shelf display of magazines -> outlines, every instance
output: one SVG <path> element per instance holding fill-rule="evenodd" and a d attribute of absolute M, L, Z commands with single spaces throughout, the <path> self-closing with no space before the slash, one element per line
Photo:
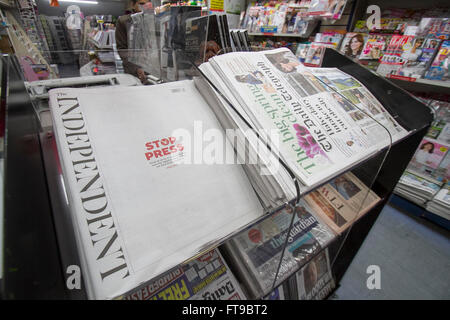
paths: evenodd
<path fill-rule="evenodd" d="M 292 52 L 285 48 L 257 52 L 233 50 L 224 18 L 198 15 L 197 9 L 183 9 L 182 18 L 174 20 L 175 12 L 168 15 L 132 15 L 131 41 L 144 46 L 130 50 L 128 62 L 149 66 L 156 60 L 155 70 L 163 70 L 164 64 L 183 71 L 183 76 L 165 77 L 166 82 L 152 85 L 120 85 L 91 88 L 56 88 L 48 91 L 52 125 L 44 128 L 53 132 L 57 179 L 63 184 L 64 198 L 60 201 L 67 211 L 71 233 L 75 240 L 87 299 L 199 299 L 214 300 L 237 299 L 323 299 L 337 286 L 332 269 L 341 252 L 330 248 L 334 245 L 341 247 L 351 230 L 390 195 L 374 184 L 392 148 L 414 134 L 413 126 L 405 122 L 371 90 L 366 81 L 336 67 L 309 67 L 301 64 Z M 165 21 L 153 33 L 154 39 L 141 39 L 143 27 L 150 30 L 157 21 Z M 148 49 L 156 55 L 144 57 L 141 53 Z M 220 46 L 209 52 L 211 41 Z"/>
<path fill-rule="evenodd" d="M 442 101 L 430 99 L 420 98 L 423 102 L 427 104 L 434 110 L 435 118 L 426 135 L 422 140 L 406 170 L 395 189 L 395 193 L 403 197 L 433 213 L 450 221 L 449 211 L 450 205 L 448 194 L 448 181 L 450 181 L 450 103 Z"/>

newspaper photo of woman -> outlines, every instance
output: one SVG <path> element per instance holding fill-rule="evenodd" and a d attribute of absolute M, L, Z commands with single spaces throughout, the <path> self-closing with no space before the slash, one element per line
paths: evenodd
<path fill-rule="evenodd" d="M 280 53 L 271 54 L 267 54 L 265 55 L 270 62 L 279 70 L 285 73 L 290 73 L 296 71 L 296 69 L 301 63 L 299 62 L 297 57 L 290 52 L 278 52 Z"/>

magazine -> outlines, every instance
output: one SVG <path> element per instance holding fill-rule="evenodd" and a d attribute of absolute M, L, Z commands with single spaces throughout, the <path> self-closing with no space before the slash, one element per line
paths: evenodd
<path fill-rule="evenodd" d="M 385 49 L 390 37 L 385 35 L 375 34 L 369 34 L 369 35 L 365 43 L 361 53 L 358 59 L 365 60 L 379 60 L 382 56 L 383 52 Z"/>
<path fill-rule="evenodd" d="M 223 258 L 218 249 L 214 249 L 191 262 L 179 266 L 150 281 L 144 285 L 123 296 L 125 300 L 244 300 L 245 296 L 242 291 L 239 284 L 230 270 Z"/>
<path fill-rule="evenodd" d="M 322 63 L 323 56 L 325 51 L 325 48 L 329 47 L 330 48 L 334 48 L 334 44 L 329 44 L 316 42 L 312 42 L 309 47 L 308 50 L 304 63 L 305 66 L 316 67 L 320 67 Z"/>
<path fill-rule="evenodd" d="M 270 51 L 246 53 L 232 53 L 215 57 L 199 67 L 230 101 L 234 101 L 240 111 L 256 129 L 278 130 L 281 142 L 273 148 L 291 168 L 299 179 L 307 186 L 314 186 L 325 178 L 337 173 L 385 147 L 390 143 L 389 132 L 394 142 L 407 134 L 360 82 L 336 68 L 305 68 L 289 49 L 276 49 Z M 355 106 L 348 102 L 343 94 L 351 90 L 357 95 L 359 104 Z M 224 109 L 235 117 L 234 112 L 225 104 Z M 389 130 L 384 130 L 379 123 Z"/>
<path fill-rule="evenodd" d="M 305 266 L 299 271 L 296 273 L 297 293 L 297 300 L 321 300 L 327 297 L 335 287 L 335 283 L 331 271 L 328 249 L 326 249 L 316 256 Z"/>
<path fill-rule="evenodd" d="M 409 167 L 413 169 L 423 173 L 432 174 L 433 170 L 437 169 L 445 157 L 448 151 L 449 146 L 438 142 L 438 141 L 428 138 L 424 138 L 419 147 L 413 157 L 410 163 Z"/>
<path fill-rule="evenodd" d="M 339 51 L 347 56 L 354 58 L 358 58 L 362 52 L 365 43 L 367 38 L 367 34 L 351 32 L 347 33 L 342 41 Z"/>
<path fill-rule="evenodd" d="M 261 217 L 264 210 L 242 166 L 238 164 L 202 164 L 190 165 L 187 161 L 192 155 L 192 150 L 182 136 L 174 137 L 174 130 L 182 128 L 193 136 L 194 121 L 201 120 L 203 129 L 222 130 L 220 124 L 209 106 L 198 92 L 193 81 L 186 80 L 162 85 L 133 87 L 109 87 L 94 89 L 55 89 L 50 91 L 50 107 L 61 166 L 77 240 L 88 297 L 94 299 L 111 299 L 123 294 L 200 253 L 210 245 Z M 152 101 L 149 109 L 149 96 Z"/>
<path fill-rule="evenodd" d="M 333 232 L 323 223 L 317 220 L 311 208 L 302 200 L 295 210 L 289 207 L 280 211 L 258 224 L 242 232 L 228 241 L 225 245 L 235 260 L 244 261 L 246 266 L 241 268 L 240 272 L 244 274 L 243 280 L 253 296 L 256 297 L 262 293 L 267 294 L 273 285 L 286 237 L 288 238 L 288 244 L 281 265 L 276 283 L 286 280 L 300 265 L 312 257 L 329 243 L 334 237 Z M 295 214 L 293 227 L 287 235 L 293 214 Z"/>
<path fill-rule="evenodd" d="M 397 69 L 396 73 L 389 75 L 392 77 L 410 81 L 414 81 L 415 79 L 422 78 L 432 62 L 438 50 L 439 46 L 440 40 L 431 37 L 425 38 L 416 37 L 404 47 L 404 51 L 402 55 L 404 59 L 404 63 L 401 67 Z"/>
<path fill-rule="evenodd" d="M 329 183 L 306 195 L 304 199 L 309 204 L 316 214 L 320 216 L 327 225 L 337 233 L 340 234 L 353 224 L 354 222 L 367 212 L 376 204 L 380 201 L 379 197 L 359 180 L 353 173 L 349 172 L 334 179 Z"/>
<path fill-rule="evenodd" d="M 383 76 L 388 76 L 392 75 L 397 74 L 399 69 L 406 63 L 407 59 L 415 57 L 417 59 L 418 54 L 416 46 L 421 46 L 423 43 L 423 38 L 419 41 L 419 38 L 415 39 L 411 36 L 394 35 L 390 40 L 380 60 L 380 64 L 377 69 L 377 73 Z M 405 53 L 407 47 L 411 47 L 409 55 Z M 414 39 L 414 46 L 412 43 Z"/>
<path fill-rule="evenodd" d="M 442 43 L 440 48 L 433 61 L 428 71 L 425 75 L 425 79 L 435 80 L 439 80 L 446 81 L 450 79 L 449 68 L 450 43 L 450 40 L 447 40 Z"/>
<path fill-rule="evenodd" d="M 299 43 L 297 47 L 296 54 L 296 55 L 301 63 L 304 63 L 306 59 L 309 48 L 311 45 L 311 43 Z"/>

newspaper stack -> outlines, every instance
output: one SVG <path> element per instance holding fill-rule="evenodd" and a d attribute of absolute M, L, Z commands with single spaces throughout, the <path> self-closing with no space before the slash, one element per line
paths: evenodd
<path fill-rule="evenodd" d="M 107 87 L 94 90 L 68 88 L 51 90 L 49 102 L 65 186 L 88 296 L 92 299 L 111 299 L 122 295 L 206 250 L 213 244 L 260 218 L 264 211 L 242 167 L 238 164 L 194 163 L 196 154 L 193 150 L 194 136 L 206 132 L 221 132 L 220 124 L 191 81 L 182 81 L 156 86 L 126 87 Z M 201 122 L 201 128 L 195 122 Z"/>
<path fill-rule="evenodd" d="M 424 205 L 426 201 L 432 199 L 439 191 L 441 187 L 441 184 L 437 184 L 430 181 L 422 177 L 413 174 L 406 171 L 402 176 L 399 181 L 394 191 L 396 193 L 406 198 L 419 205 Z"/>
<path fill-rule="evenodd" d="M 313 210 L 302 200 L 296 209 L 289 207 L 278 212 L 262 222 L 245 230 L 224 244 L 224 249 L 229 251 L 230 258 L 238 269 L 242 280 L 248 290 L 251 297 L 255 298 L 269 294 L 274 283 L 280 283 L 288 278 L 303 264 L 329 244 L 334 238 L 333 232 L 313 214 Z M 288 241 L 278 274 L 277 270 L 283 251 L 283 247 L 287 237 Z M 288 230 L 294 213 L 295 214 L 292 228 Z"/>
<path fill-rule="evenodd" d="M 448 220 L 450 220 L 450 184 L 448 184 L 440 190 L 439 191 L 433 199 L 426 204 L 426 209 L 431 212 L 444 218 Z"/>
<path fill-rule="evenodd" d="M 191 262 L 180 266 L 162 275 L 130 293 L 125 295 L 124 299 L 129 300 L 242 300 L 247 299 L 241 289 L 239 284 L 221 255 L 218 249 L 214 249 Z"/>
<path fill-rule="evenodd" d="M 315 187 L 344 171 L 407 135 L 407 131 L 398 124 L 370 92 L 357 80 L 336 68 L 307 68 L 302 65 L 291 51 L 285 48 L 260 52 L 247 52 L 231 53 L 214 57 L 200 66 L 201 70 L 222 94 L 212 91 L 221 107 L 216 113 L 224 128 L 239 128 L 245 138 L 249 136 L 248 124 L 259 132 L 264 131 L 275 132 L 278 137 L 265 139 L 271 147 L 291 169 L 297 179 L 303 183 L 302 192 Z M 291 176 L 284 170 L 271 170 L 272 162 L 257 152 L 272 174 L 258 186 L 275 204 L 278 200 L 279 189 L 283 198 L 292 199 L 295 191 Z M 229 105 L 223 96 L 229 101 L 246 121 L 246 124 Z M 203 93 L 205 88 L 198 89 Z"/>

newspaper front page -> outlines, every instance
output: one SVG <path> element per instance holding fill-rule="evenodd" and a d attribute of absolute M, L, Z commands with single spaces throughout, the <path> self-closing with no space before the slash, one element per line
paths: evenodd
<path fill-rule="evenodd" d="M 54 123 L 55 135 L 80 255 L 83 262 L 82 271 L 88 287 L 88 297 L 92 299 L 108 299 L 117 297 L 196 255 L 208 245 L 227 236 L 259 218 L 264 211 L 241 165 L 201 164 L 189 164 L 179 161 L 188 157 L 188 141 L 173 139 L 172 134 L 176 129 L 183 128 L 193 136 L 194 121 L 201 120 L 204 129 L 221 130 L 221 126 L 196 89 L 192 81 L 181 81 L 164 85 L 140 87 L 87 89 L 58 89 L 50 91 L 50 107 Z"/>
<path fill-rule="evenodd" d="M 215 72 L 214 76 L 221 79 L 242 109 L 245 117 L 249 119 L 256 128 L 278 130 L 280 139 L 278 150 L 281 156 L 294 171 L 298 178 L 308 186 L 313 186 L 328 177 L 351 166 L 390 144 L 389 134 L 381 125 L 349 103 L 345 107 L 339 104 L 328 82 L 341 90 L 355 89 L 369 97 L 368 93 L 356 79 L 336 69 L 323 70 L 315 68 L 310 69 L 302 66 L 291 52 L 285 48 L 261 52 L 250 52 L 232 53 L 214 57 L 209 62 Z M 397 130 L 392 133 L 397 136 Z M 364 102 L 359 103 L 364 106 Z"/>
<path fill-rule="evenodd" d="M 284 280 L 300 265 L 309 258 L 326 246 L 334 237 L 334 233 L 323 223 L 318 220 L 312 213 L 311 209 L 305 202 L 301 201 L 298 207 L 295 208 L 295 213 L 290 209 L 284 209 L 276 213 L 267 219 L 232 238 L 231 243 L 234 248 L 246 263 L 250 272 L 249 278 L 255 279 L 259 285 L 260 289 L 263 293 L 268 293 L 273 285 L 286 237 L 288 242 L 278 275 L 277 282 Z M 292 218 L 292 214 L 295 214 L 292 230 L 288 230 Z M 262 294 L 260 292 L 255 292 L 254 295 Z"/>

